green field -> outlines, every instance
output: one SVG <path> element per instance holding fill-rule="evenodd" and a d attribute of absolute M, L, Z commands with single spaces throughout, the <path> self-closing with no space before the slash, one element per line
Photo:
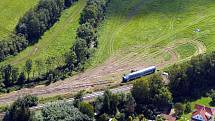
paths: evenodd
<path fill-rule="evenodd" d="M 102 25 L 99 30 L 99 47 L 94 57 L 90 61 L 91 66 L 96 66 L 94 65 L 100 64 L 110 57 L 118 57 L 118 60 L 121 59 L 121 63 L 127 63 L 125 60 L 140 59 L 146 62 L 157 63 L 155 62 L 151 62 L 151 60 L 155 60 L 159 62 L 167 60 L 175 60 L 171 59 L 175 52 L 179 58 L 177 58 L 177 61 L 188 58 L 195 54 L 204 53 L 205 51 L 209 52 L 215 50 L 215 27 L 214 29 L 215 23 L 215 4 L 213 0 L 164 0 L 166 1 L 160 0 L 113 0 L 108 10 L 108 14 L 105 21 Z M 128 55 L 133 53 L 137 53 L 136 57 Z M 166 53 L 167 48 L 172 54 Z"/>
<path fill-rule="evenodd" d="M 121 69 L 121 65 L 126 68 L 123 71 L 132 69 L 127 67 L 140 67 L 152 65 L 155 65 L 159 67 L 164 67 L 182 60 L 190 59 L 191 56 L 206 52 L 214 51 L 215 47 L 215 27 L 215 3 L 211 0 L 165 0 L 166 1 L 158 0 L 112 0 L 112 1 L 108 9 L 106 18 L 99 28 L 98 30 L 99 42 L 99 47 L 94 55 L 95 56 L 90 59 L 88 67 L 95 67 L 107 61 L 110 62 L 105 65 L 111 68 L 114 72 L 116 68 Z M 29 47 L 15 57 L 11 57 L 2 63 L 0 65 L 7 63 L 9 63 L 20 66 L 24 64 L 27 59 L 35 60 L 40 59 L 44 60 L 50 57 L 54 57 L 58 58 L 57 63 L 62 61 L 62 55 L 67 51 L 68 51 L 74 41 L 80 15 L 85 3 L 83 0 L 77 3 L 76 5 L 65 11 L 57 24 L 55 24 L 53 28 L 46 32 L 42 38 L 36 45 Z M 115 67 L 110 67 L 112 65 Z"/>
<path fill-rule="evenodd" d="M 175 48 L 175 50 L 178 54 L 181 59 L 184 59 L 190 56 L 190 55 L 194 55 L 194 54 L 196 51 L 195 45 L 194 47 L 192 44 L 182 44 L 184 45 L 179 45 L 179 46 Z"/>
<path fill-rule="evenodd" d="M 37 4 L 39 0 L 0 0 L 0 32 L 0 40 L 5 37 L 7 37 L 7 35 L 13 31 L 16 25 L 19 20 L 25 13 L 27 11 L 31 8 L 32 8 Z"/>
<path fill-rule="evenodd" d="M 39 59 L 44 60 L 45 60 L 49 57 L 56 57 L 56 63 L 61 64 L 62 64 L 62 55 L 69 50 L 72 46 L 72 44 L 75 40 L 77 27 L 79 26 L 79 22 L 80 14 L 85 5 L 85 0 L 81 0 L 75 4 L 70 8 L 65 10 L 62 14 L 59 21 L 49 30 L 46 32 L 38 42 L 38 43 L 34 45 L 29 47 L 17 55 L 13 57 L 8 58 L 8 59 L 0 64 L 1 65 L 5 64 L 6 63 L 10 63 L 16 65 L 20 67 L 24 65 L 24 64 L 27 59 L 31 59 L 34 61 Z"/>

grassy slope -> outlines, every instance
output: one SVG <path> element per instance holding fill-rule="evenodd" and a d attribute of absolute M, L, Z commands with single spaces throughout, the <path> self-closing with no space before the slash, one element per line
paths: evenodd
<path fill-rule="evenodd" d="M 33 7 L 37 4 L 39 0 L 0 0 L 0 32 L 0 39 L 7 36 L 11 31 L 13 31 L 16 25 L 19 20 L 19 18 L 23 16 L 26 11 Z"/>
<path fill-rule="evenodd" d="M 185 44 L 183 45 L 179 45 L 179 46 L 175 48 L 175 50 L 179 55 L 182 59 L 183 59 L 190 56 L 191 55 L 193 55 L 196 51 L 195 45 L 194 47 L 192 44 Z"/>
<path fill-rule="evenodd" d="M 80 14 L 82 10 L 85 5 L 85 0 L 79 0 L 79 2 L 78 2 L 70 8 L 64 11 L 60 19 L 51 29 L 46 32 L 45 32 L 44 36 L 40 39 L 38 43 L 33 46 L 29 47 L 14 57 L 12 57 L 1 63 L 0 65 L 2 65 L 6 63 L 11 63 L 18 66 L 22 66 L 28 58 L 33 60 L 40 59 L 44 60 L 48 58 L 49 57 L 58 57 L 60 60 L 62 55 L 72 47 L 72 43 L 75 41 L 77 27 L 79 26 L 79 22 Z"/>
<path fill-rule="evenodd" d="M 91 61 L 91 65 L 95 66 L 96 65 L 103 62 L 112 55 L 116 56 L 124 54 L 120 52 L 120 50 L 129 51 L 126 53 L 133 52 L 142 53 L 146 55 L 149 55 L 153 53 L 158 52 L 168 47 L 173 44 L 186 38 L 188 43 L 190 39 L 191 40 L 199 41 L 203 43 L 206 47 L 207 51 L 211 51 L 215 49 L 214 33 L 215 29 L 214 27 L 215 21 L 215 4 L 213 0 L 148 0 L 113 0 L 113 4 L 110 5 L 109 11 L 107 16 L 107 20 L 104 22 L 99 31 L 99 48 L 94 57 Z M 188 45 L 187 47 L 179 48 L 176 53 L 183 53 L 184 49 L 188 51 L 194 49 Z M 198 27 L 201 31 L 199 32 L 194 32 Z M 135 50 L 131 50 L 136 46 L 141 46 Z M 192 55 L 185 55 L 188 56 L 192 56 L 193 53 L 188 53 Z M 175 44 L 175 48 L 180 45 Z"/>

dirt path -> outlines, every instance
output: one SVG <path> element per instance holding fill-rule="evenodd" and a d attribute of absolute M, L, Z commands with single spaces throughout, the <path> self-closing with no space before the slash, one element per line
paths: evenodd
<path fill-rule="evenodd" d="M 166 62 L 161 62 L 163 63 L 157 62 L 157 63 L 151 60 L 151 58 L 147 59 L 149 57 L 139 54 L 141 55 L 131 54 L 125 58 L 116 58 L 115 56 L 111 57 L 102 65 L 98 67 L 91 69 L 72 77 L 67 79 L 64 81 L 59 81 L 48 86 L 40 86 L 32 88 L 27 89 L 27 88 L 14 92 L 7 94 L 1 95 L 0 98 L 0 104 L 10 103 L 10 102 L 14 101 L 17 97 L 28 94 L 34 94 L 32 95 L 42 96 L 64 94 L 70 92 L 74 92 L 78 91 L 82 89 L 88 89 L 93 88 L 99 86 L 107 87 L 109 85 L 113 85 L 121 82 L 121 76 L 126 73 L 127 73 L 132 70 L 137 70 L 145 67 L 151 65 L 155 65 L 161 68 L 170 63 L 173 63 L 177 61 L 176 56 L 169 50 L 168 50 L 172 55 L 173 59 L 170 60 L 172 61 Z M 153 59 L 156 55 L 151 54 L 151 55 Z"/>
<path fill-rule="evenodd" d="M 27 88 L 6 94 L 0 96 L 0 104 L 4 104 L 9 103 L 13 101 L 19 97 L 28 94 L 32 94 L 38 96 L 50 96 L 62 94 L 65 94 L 69 92 L 76 92 L 83 89 L 91 89 L 100 87 L 104 89 L 108 86 L 118 84 L 121 82 L 122 75 L 128 73 L 132 70 L 138 70 L 148 66 L 155 65 L 159 70 L 166 66 L 170 64 L 177 63 L 178 59 L 177 53 L 173 50 L 177 45 L 190 42 L 196 46 L 198 51 L 194 54 L 204 53 L 206 50 L 205 46 L 201 42 L 194 40 L 189 40 L 183 39 L 181 40 L 166 46 L 166 48 L 162 48 L 155 52 L 152 53 L 148 51 L 158 42 L 158 40 L 154 42 L 150 43 L 150 46 L 144 46 L 140 45 L 136 46 L 133 46 L 128 49 L 126 48 L 122 49 L 117 52 L 113 54 L 113 44 L 112 46 L 109 51 L 112 55 L 111 57 L 107 59 L 104 63 L 94 68 L 89 69 L 82 73 L 78 74 L 63 81 L 59 81 L 48 86 L 39 86 L 32 88 Z M 113 31 L 110 44 L 114 43 L 115 38 L 113 37 L 129 23 L 126 22 L 120 26 L 119 31 Z M 166 62 L 163 58 L 162 53 L 168 53 L 171 55 L 171 59 Z M 135 15 L 136 10 L 134 10 L 130 16 Z M 161 38 L 168 38 L 170 35 L 165 36 L 161 36 Z"/>

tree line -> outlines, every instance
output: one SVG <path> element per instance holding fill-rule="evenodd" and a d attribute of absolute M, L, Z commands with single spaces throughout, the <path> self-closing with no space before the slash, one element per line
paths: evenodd
<path fill-rule="evenodd" d="M 172 97 L 170 92 L 167 86 L 163 83 L 161 78 L 157 75 L 150 76 L 152 77 L 137 80 L 132 89 L 131 92 L 114 94 L 109 89 L 105 90 L 103 95 L 98 97 L 94 100 L 89 102 L 82 99 L 85 93 L 84 91 L 80 91 L 79 93 L 74 96 L 74 102 L 58 102 L 49 104 L 44 107 L 36 116 L 34 112 L 30 112 L 29 107 L 34 106 L 38 104 L 38 98 L 32 96 L 28 96 L 20 98 L 9 107 L 7 111 L 3 121 L 9 121 L 13 119 L 13 121 L 22 121 L 19 119 L 23 119 L 23 121 L 49 121 L 51 120 L 56 121 L 60 120 L 67 121 L 109 121 L 110 117 L 115 121 L 147 121 L 147 119 L 155 119 L 155 121 L 165 121 L 162 117 L 156 115 L 162 112 L 162 108 L 172 103 Z"/>
<path fill-rule="evenodd" d="M 6 57 L 11 55 L 15 55 L 30 45 L 31 45 L 37 42 L 42 35 L 55 24 L 58 20 L 60 16 L 62 11 L 66 8 L 70 7 L 73 3 L 77 1 L 78 0 L 40 0 L 40 1 L 37 6 L 32 9 L 31 9 L 25 13 L 25 15 L 21 18 L 20 19 L 17 25 L 16 25 L 14 34 L 10 36 L 5 39 L 0 41 L 0 61 L 3 61 Z"/>
<path fill-rule="evenodd" d="M 215 52 L 212 52 L 212 53 L 197 55 L 199 56 L 194 57 L 189 61 L 185 62 L 181 64 L 174 65 L 174 66 L 169 68 L 169 75 L 170 82 L 169 86 L 173 95 L 175 101 L 181 101 L 186 100 L 195 99 L 200 97 L 209 91 L 209 90 L 214 88 L 215 86 L 215 80 L 214 82 L 215 77 L 214 72 L 215 74 Z"/>
<path fill-rule="evenodd" d="M 86 5 L 82 13 L 81 12 L 80 24 L 81 24 L 77 30 L 77 35 L 76 40 L 72 48 L 71 49 L 70 54 L 75 55 L 77 60 L 77 62 L 72 62 L 75 64 L 73 65 L 79 66 L 83 65 L 86 61 L 88 59 L 89 59 L 92 54 L 93 54 L 94 50 L 98 45 L 97 29 L 99 24 L 104 20 L 104 18 L 107 6 L 110 1 L 111 0 L 88 0 Z"/>
<path fill-rule="evenodd" d="M 50 57 L 46 60 L 37 60 L 33 62 L 32 60 L 27 60 L 24 66 L 20 69 L 19 69 L 12 65 L 8 64 L 0 68 L 0 75 L 1 85 L 0 92 L 10 92 L 11 88 L 14 90 L 21 88 L 20 85 L 25 86 L 39 84 L 44 83 L 48 84 L 55 81 L 66 78 L 67 76 L 71 76 L 73 71 L 80 71 L 84 69 L 84 64 L 87 60 L 93 54 L 94 50 L 97 46 L 98 43 L 97 38 L 97 28 L 104 18 L 107 6 L 110 1 L 102 0 L 89 0 L 83 11 L 81 15 L 80 21 L 80 25 L 77 30 L 77 35 L 76 40 L 70 51 L 66 53 L 60 60 L 54 57 Z M 63 61 L 63 65 L 58 63 L 59 61 Z"/>

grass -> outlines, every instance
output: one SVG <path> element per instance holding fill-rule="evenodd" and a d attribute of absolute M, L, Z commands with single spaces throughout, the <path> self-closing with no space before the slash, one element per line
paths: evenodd
<path fill-rule="evenodd" d="M 191 44 L 182 44 L 184 45 L 180 45 L 175 48 L 175 50 L 178 54 L 181 59 L 184 59 L 193 55 L 195 55 L 193 54 L 197 51 L 195 47 Z"/>
<path fill-rule="evenodd" d="M 215 33 L 214 35 L 215 29 L 213 26 L 215 25 L 215 3 L 211 0 L 179 0 L 169 0 L 165 1 L 159 0 L 113 0 L 113 1 L 108 10 L 108 13 L 105 21 L 102 25 L 99 30 L 99 47 L 95 55 L 90 62 L 90 66 L 95 66 L 103 63 L 107 59 L 112 56 L 116 57 L 120 55 L 126 56 L 132 52 L 139 53 L 139 56 L 143 55 L 147 55 L 149 59 L 153 60 L 154 58 L 150 57 L 152 54 L 157 53 L 157 55 L 161 55 L 162 50 L 168 47 L 170 47 L 173 42 L 173 44 L 185 39 L 189 42 L 189 40 L 202 42 L 201 43 L 207 47 L 207 52 L 212 52 L 215 48 Z M 179 46 L 176 50 L 181 57 L 181 59 L 191 56 L 195 53 L 196 49 L 194 49 L 195 44 L 191 42 L 194 46 L 188 45 Z M 158 60 L 162 59 L 167 60 L 171 57 L 168 55 L 157 57 Z M 200 29 L 200 32 L 196 32 L 195 29 Z M 135 47 L 137 49 L 132 49 Z"/>
<path fill-rule="evenodd" d="M 206 106 L 211 107 L 210 104 L 210 103 L 212 99 L 208 97 L 203 97 L 195 101 L 191 102 L 192 111 L 196 110 L 194 108 L 195 104 L 198 104 Z M 182 115 L 182 117 L 177 121 L 187 121 L 188 120 L 189 121 L 190 117 L 191 119 L 192 113 L 193 112 L 186 114 Z"/>
<path fill-rule="evenodd" d="M 200 42 L 206 46 L 208 52 L 215 50 L 215 41 L 212 40 L 215 38 L 215 30 L 213 26 L 215 25 L 215 4 L 212 0 L 179 0 L 181 1 L 173 0 L 168 0 L 164 2 L 160 0 L 113 0 L 108 9 L 106 19 L 100 27 L 98 31 L 99 41 L 99 47 L 94 55 L 89 62 L 89 67 L 94 67 L 101 64 L 111 56 L 125 56 L 132 53 L 138 53 L 138 56 L 145 56 L 149 60 L 157 60 L 157 62 L 164 60 L 166 61 L 171 60 L 170 53 L 163 56 L 162 52 L 173 44 L 185 39 L 189 42 L 191 40 Z M 58 23 L 54 25 L 54 27 L 47 31 L 37 44 L 28 48 L 16 56 L 8 58 L 7 60 L 0 64 L 1 65 L 8 63 L 21 67 L 27 59 L 35 60 L 40 59 L 45 60 L 49 57 L 56 57 L 58 58 L 57 62 L 62 63 L 62 55 L 67 51 L 68 51 L 75 39 L 75 36 L 81 11 L 84 6 L 84 2 L 83 0 L 64 12 Z M 184 46 L 179 46 L 175 51 L 180 55 L 182 59 L 192 55 L 195 51 L 193 47 L 198 46 L 191 42 L 192 46 L 188 45 Z M 198 28 L 200 32 L 194 31 Z M 188 52 L 184 56 L 183 52 Z M 157 57 L 155 59 L 152 55 Z"/>
<path fill-rule="evenodd" d="M 71 48 L 73 43 L 75 40 L 77 27 L 79 26 L 79 22 L 80 14 L 85 5 L 85 0 L 81 0 L 75 4 L 70 8 L 65 10 L 62 14 L 59 21 L 49 30 L 44 34 L 37 44 L 34 45 L 29 47 L 17 55 L 13 57 L 8 58 L 7 60 L 1 63 L 0 64 L 1 65 L 3 65 L 7 63 L 10 63 L 19 67 L 23 66 L 27 59 L 32 59 L 33 61 L 38 60 L 45 60 L 49 57 L 56 57 L 57 59 L 57 63 L 63 64 L 62 56 Z"/>
<path fill-rule="evenodd" d="M 163 57 L 165 61 L 169 61 L 171 58 L 172 57 L 171 54 L 167 53 L 165 53 L 164 52 Z"/>
<path fill-rule="evenodd" d="M 25 13 L 27 11 L 31 8 L 32 8 L 37 4 L 39 0 L 0 0 L 0 32 L 0 41 L 3 38 L 8 36 L 14 29 L 19 20 Z"/>

